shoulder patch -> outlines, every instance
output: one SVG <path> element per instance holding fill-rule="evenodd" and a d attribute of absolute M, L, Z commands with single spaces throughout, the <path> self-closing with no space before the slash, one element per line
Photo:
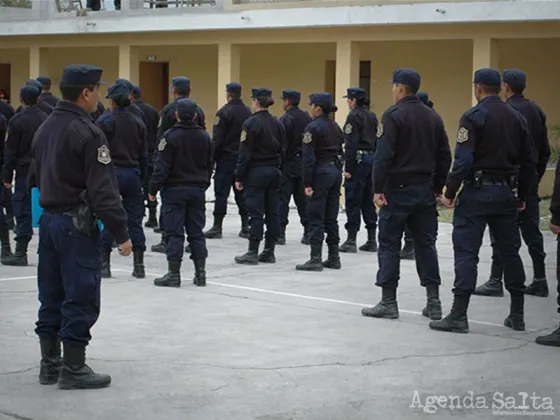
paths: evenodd
<path fill-rule="evenodd" d="M 351 134 L 352 132 L 352 125 L 349 123 L 345 125 L 344 132 L 347 134 Z"/>
<path fill-rule="evenodd" d="M 165 138 L 162 138 L 159 143 L 158 146 L 158 151 L 162 152 L 164 151 L 167 144 L 167 142 Z"/>
<path fill-rule="evenodd" d="M 462 127 L 458 130 L 457 137 L 457 143 L 463 143 L 467 141 L 469 136 L 468 130 L 464 127 Z"/>
<path fill-rule="evenodd" d="M 304 144 L 308 144 L 312 142 L 312 134 L 309 132 L 305 132 L 303 136 L 303 142 Z"/>
<path fill-rule="evenodd" d="M 241 132 L 240 139 L 241 142 L 245 142 L 247 138 L 247 134 L 245 130 L 244 130 Z"/>
<path fill-rule="evenodd" d="M 219 125 L 220 121 L 220 117 L 218 116 L 216 116 L 214 122 L 214 126 L 215 126 Z"/>
<path fill-rule="evenodd" d="M 112 162 L 111 161 L 110 152 L 107 146 L 103 145 L 98 148 L 97 158 L 98 162 L 107 165 Z"/>
<path fill-rule="evenodd" d="M 384 128 L 383 123 L 379 122 L 377 129 L 376 135 L 379 139 L 380 138 L 382 137 L 384 132 Z"/>

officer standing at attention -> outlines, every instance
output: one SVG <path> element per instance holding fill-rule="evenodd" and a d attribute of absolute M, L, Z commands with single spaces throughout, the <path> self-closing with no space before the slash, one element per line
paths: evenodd
<path fill-rule="evenodd" d="M 533 281 L 525 290 L 525 294 L 543 297 L 548 297 L 549 292 L 546 278 L 544 242 L 540 227 L 538 184 L 544 175 L 551 153 L 548 139 L 546 115 L 539 105 L 524 96 L 523 92 L 526 86 L 526 73 L 516 69 L 511 69 L 503 71 L 502 82 L 506 103 L 522 114 L 526 120 L 531 137 L 537 162 L 538 181 L 528 195 L 526 201 L 524 210 L 519 213 L 519 225 L 522 237 L 528 248 L 533 264 L 533 270 L 534 274 Z M 504 271 L 502 262 L 496 248 L 495 242 L 491 236 L 493 251 L 490 279 L 475 290 L 474 295 L 497 296 L 503 296 L 502 276 Z"/>
<path fill-rule="evenodd" d="M 50 115 L 54 109 L 51 105 L 40 98 L 37 104 L 38 108 L 48 115 Z M 40 93 L 42 89 L 42 84 L 36 80 L 34 79 L 30 79 L 25 82 L 26 87 L 27 86 L 31 86 L 35 87 Z M 17 113 L 21 112 L 24 108 L 25 104 L 22 104 L 17 108 L 16 113 Z"/>
<path fill-rule="evenodd" d="M 154 280 L 155 286 L 179 287 L 181 283 L 180 270 L 184 252 L 185 229 L 191 252 L 191 258 L 194 262 L 195 272 L 193 283 L 198 286 L 206 286 L 205 262 L 208 254 L 204 235 L 206 191 L 210 184 L 213 170 L 212 142 L 210 137 L 197 120 L 199 109 L 194 101 L 185 98 L 176 101 L 176 124 L 165 133 L 159 143 L 154 173 L 150 182 L 149 199 L 155 200 L 157 192 L 162 191 L 162 210 L 168 243 L 166 250 L 168 265 L 168 274 Z"/>
<path fill-rule="evenodd" d="M 362 309 L 362 316 L 393 319 L 398 318 L 397 289 L 400 276 L 400 255 L 401 241 L 404 229 L 408 225 L 413 235 L 417 257 L 417 270 L 422 286 L 426 288 L 427 304 L 421 314 L 432 319 L 441 319 L 442 311 L 439 296 L 440 275 L 435 240 L 438 228 L 436 196 L 441 195 L 451 162 L 451 156 L 448 138 L 441 117 L 431 109 L 425 106 L 416 96 L 421 80 L 419 73 L 412 69 L 398 69 L 393 72 L 392 88 L 395 104 L 384 112 L 378 134 L 377 151 L 373 174 L 375 204 L 379 207 L 379 234 L 378 269 L 376 285 L 382 288 L 382 299 L 375 307 Z"/>
<path fill-rule="evenodd" d="M 216 164 L 216 171 L 214 177 L 214 189 L 215 197 L 213 226 L 205 234 L 206 239 L 222 239 L 222 232 L 223 220 L 227 212 L 227 201 L 235 181 L 235 170 L 239 152 L 241 131 L 244 123 L 252 114 L 251 110 L 244 103 L 241 98 L 242 88 L 239 83 L 228 83 L 226 87 L 226 93 L 227 103 L 217 111 L 213 129 L 213 153 Z M 244 203 L 243 191 L 234 188 L 235 200 L 238 208 L 242 226 L 239 236 L 248 239 L 249 235 L 248 220 L 248 214 Z"/>
<path fill-rule="evenodd" d="M 285 137 L 283 147 L 282 178 L 280 202 L 281 233 L 278 242 L 279 245 L 285 245 L 286 241 L 285 231 L 289 221 L 289 210 L 290 201 L 293 196 L 304 232 L 301 241 L 302 244 L 309 245 L 309 233 L 307 209 L 306 210 L 307 202 L 305 195 L 302 178 L 302 162 L 301 157 L 303 132 L 307 126 L 312 120 L 308 113 L 299 108 L 301 93 L 295 90 L 284 90 L 282 96 L 285 113 L 280 119 L 285 128 Z"/>
<path fill-rule="evenodd" d="M 357 253 L 356 238 L 360 225 L 360 213 L 364 220 L 368 235 L 367 242 L 358 249 L 362 251 L 377 252 L 376 230 L 377 216 L 373 201 L 372 172 L 378 125 L 377 116 L 367 108 L 369 104 L 366 91 L 357 87 L 347 89 L 347 103 L 350 110 L 344 125 L 345 149 L 345 166 L 344 179 L 347 222 L 345 226 L 347 233 L 347 241 L 340 246 L 340 252 Z"/>
<path fill-rule="evenodd" d="M 13 107 L 8 103 L 7 99 L 4 98 L 0 92 L 0 114 L 3 114 L 7 121 L 8 121 L 15 115 L 15 111 Z"/>
<path fill-rule="evenodd" d="M 145 224 L 145 227 L 154 228 L 158 226 L 157 217 L 157 201 L 150 201 L 148 198 L 149 183 L 153 172 L 156 148 L 157 142 L 156 138 L 157 134 L 157 129 L 159 122 L 159 115 L 157 110 L 152 106 L 143 101 L 141 95 L 142 91 L 139 86 L 134 86 L 132 92 L 133 104 L 137 106 L 143 113 L 146 117 L 146 127 L 148 150 L 148 168 L 143 184 L 144 196 L 149 214 L 148 220 Z"/>
<path fill-rule="evenodd" d="M 52 83 L 50 78 L 46 76 L 41 76 L 36 79 L 42 86 L 40 100 L 49 104 L 50 106 L 55 107 L 58 102 L 61 99 L 55 96 L 50 92 L 51 88 L 51 83 Z"/>
<path fill-rule="evenodd" d="M 141 120 L 145 125 L 149 124 L 146 116 L 140 107 L 134 103 L 132 94 L 134 89 L 134 86 L 129 80 L 121 78 L 117 78 L 115 82 L 116 85 L 125 85 L 128 90 L 128 95 L 130 104 L 127 108 L 127 110 L 137 117 L 141 119 Z"/>
<path fill-rule="evenodd" d="M 244 255 L 235 257 L 235 261 L 239 264 L 255 265 L 259 262 L 270 263 L 275 263 L 275 245 L 280 233 L 279 204 L 279 199 L 281 180 L 281 173 L 280 169 L 282 148 L 285 132 L 283 125 L 269 113 L 269 107 L 273 105 L 272 92 L 269 88 L 252 88 L 252 107 L 254 114 L 246 120 L 243 126 L 240 139 L 241 143 L 236 171 L 236 189 L 244 191 L 244 197 L 249 216 L 249 222 L 250 232 L 248 250 Z M 264 250 L 258 255 L 259 245 L 263 237 L 264 223 L 267 227 Z"/>
<path fill-rule="evenodd" d="M 98 67 L 83 65 L 72 65 L 64 68 L 60 84 L 62 98 L 51 115 L 37 131 L 33 145 L 33 157 L 30 178 L 30 185 L 40 189 L 40 204 L 44 210 L 40 222 L 37 278 L 40 306 L 35 332 L 40 338 L 42 360 L 39 378 L 41 384 L 57 384 L 61 389 L 87 389 L 107 387 L 111 381 L 111 376 L 95 373 L 85 362 L 85 349 L 91 339 L 90 330 L 98 319 L 100 307 L 101 259 L 101 238 L 96 217 L 100 218 L 104 226 L 116 239 L 121 254 L 128 256 L 132 249 L 127 230 L 126 214 L 117 189 L 115 175 L 107 142 L 103 133 L 91 120 L 90 114 L 98 104 L 100 80 L 103 70 Z M 60 339 L 63 344 L 63 360 L 60 364 Z"/>
<path fill-rule="evenodd" d="M 518 211 L 524 209 L 527 198 L 537 181 L 535 156 L 525 118 L 518 112 L 499 98 L 501 79 L 498 71 L 488 68 L 476 70 L 474 77 L 474 95 L 479 103 L 464 113 L 460 120 L 453 168 L 447 179 L 445 195 L 441 199 L 441 203 L 451 208 L 457 198 L 453 219 L 453 241 L 455 266 L 454 299 L 451 311 L 443 320 L 430 322 L 430 329 L 467 334 L 469 328 L 467 314 L 470 297 L 475 290 L 477 278 L 478 252 L 482 244 L 486 224 L 495 239 L 497 250 L 504 264 L 504 280 L 511 297 L 510 313 L 503 323 L 506 327 L 519 331 L 525 330 L 524 315 L 524 288 L 525 274 L 519 251 L 521 241 L 518 223 Z M 463 187 L 458 198 L 457 193 L 462 183 Z"/>
<path fill-rule="evenodd" d="M 306 127 L 303 135 L 302 162 L 302 174 L 305 193 L 308 199 L 307 209 L 309 218 L 310 259 L 303 264 L 296 265 L 296 270 L 305 271 L 321 271 L 325 268 L 340 269 L 341 265 L 339 254 L 339 235 L 338 218 L 340 199 L 340 191 L 342 180 L 342 154 L 343 134 L 336 122 L 328 117 L 333 110 L 333 101 L 331 93 L 313 93 L 309 98 L 311 109 L 312 122 Z M 328 259 L 322 262 L 322 249 L 325 232 L 328 249 Z"/>
<path fill-rule="evenodd" d="M 146 127 L 140 119 L 127 110 L 130 106 L 129 92 L 127 86 L 123 84 L 115 84 L 109 88 L 107 97 L 111 102 L 111 111 L 103 114 L 97 121 L 97 125 L 105 134 L 114 167 L 119 191 L 122 198 L 122 204 L 127 214 L 128 230 L 133 246 L 133 269 L 132 276 L 139 278 L 145 278 L 144 255 L 146 248 L 146 240 L 142 225 L 145 207 L 142 186 L 142 182 L 146 175 L 148 164 L 148 149 Z M 103 260 L 102 277 L 111 278 L 110 258 L 114 238 L 110 231 L 104 230 L 103 235 Z"/>
<path fill-rule="evenodd" d="M 8 258 L 12 257 L 10 240 L 9 235 L 9 228 L 7 219 L 7 215 L 5 215 L 5 211 L 9 197 L 5 192 L 10 191 L 2 185 L 0 185 L 0 262 L 4 262 Z M 0 113 L 0 139 L 5 139 L 8 127 L 8 122 L 4 115 Z M 0 141 L 0 165 L 2 164 L 4 151 L 4 141 Z"/>
<path fill-rule="evenodd" d="M 0 189 L 4 190 L 3 193 L 4 206 L 3 210 L 5 214 L 5 218 L 8 228 L 8 230 L 12 230 L 14 226 L 13 208 L 12 201 L 12 191 L 5 188 L 0 181 Z M 2 91 L 0 89 L 0 114 L 5 118 L 6 129 L 3 136 L 0 136 L 1 147 L 2 153 L 5 139 L 5 134 L 7 130 L 7 124 L 10 119 L 15 115 L 15 111 L 12 107 L 7 101 L 3 95 Z M 2 165 L 3 159 L 0 159 L 0 165 Z"/>
<path fill-rule="evenodd" d="M 46 120 L 47 116 L 37 105 L 41 93 L 35 86 L 26 85 L 20 91 L 20 99 L 23 105 L 22 110 L 13 117 L 8 124 L 8 131 L 4 148 L 4 155 L 2 171 L 2 178 L 5 188 L 11 190 L 15 171 L 15 189 L 12 197 L 14 213 L 16 220 L 16 233 L 15 237 L 16 245 L 15 253 L 11 257 L 7 257 L 2 260 L 2 264 L 12 266 L 28 266 L 27 254 L 28 246 L 33 234 L 30 191 L 27 180 L 31 161 L 31 148 L 33 137 L 40 126 Z"/>

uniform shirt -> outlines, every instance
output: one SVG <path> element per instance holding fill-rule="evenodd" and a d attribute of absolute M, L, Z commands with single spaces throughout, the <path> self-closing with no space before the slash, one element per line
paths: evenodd
<path fill-rule="evenodd" d="M 261 166 L 275 166 L 279 168 L 281 164 L 282 147 L 285 130 L 281 122 L 266 110 L 262 110 L 256 112 L 244 122 L 240 138 L 241 145 L 235 173 L 237 182 L 245 182 L 247 178 L 250 168 Z"/>
<path fill-rule="evenodd" d="M 122 204 L 106 138 L 102 132 L 91 119 L 90 114 L 74 103 L 61 100 L 51 115 L 39 129 L 34 137 L 32 154 L 33 158 L 30 179 L 36 180 L 30 184 L 35 185 L 40 189 L 40 205 L 47 211 L 69 211 L 82 204 L 79 196 L 85 190 L 92 209 L 119 244 L 126 242 L 129 238 L 127 228 L 127 216 Z"/>
<path fill-rule="evenodd" d="M 334 121 L 323 115 L 316 118 L 306 127 L 303 135 L 302 158 L 303 181 L 304 187 L 311 187 L 316 167 L 326 163 L 334 162 L 342 152 L 343 136 L 341 129 Z"/>
<path fill-rule="evenodd" d="M 125 108 L 117 108 L 109 112 L 105 112 L 96 122 L 103 132 L 108 142 L 113 164 L 117 167 L 130 168 L 139 168 L 143 179 L 147 171 L 148 157 L 148 148 L 146 136 L 146 127 L 142 121 L 130 112 Z"/>
<path fill-rule="evenodd" d="M 8 123 L 7 119 L 4 115 L 0 113 L 0 166 L 3 165 L 4 149 L 5 140 L 8 127 Z"/>
<path fill-rule="evenodd" d="M 48 115 L 50 115 L 54 109 L 51 105 L 44 101 L 39 98 L 37 105 L 38 108 Z M 24 108 L 21 104 L 16 110 L 16 114 L 20 113 Z"/>
<path fill-rule="evenodd" d="M 146 135 L 148 147 L 148 152 L 150 156 L 155 152 L 157 143 L 156 139 L 159 120 L 159 115 L 156 109 L 152 106 L 139 99 L 134 102 L 135 106 L 136 104 L 144 114 L 146 118 Z"/>
<path fill-rule="evenodd" d="M 312 120 L 309 114 L 297 107 L 292 107 L 284 113 L 280 119 L 280 122 L 285 126 L 285 133 L 283 151 L 285 160 L 293 160 L 296 156 L 302 152 L 302 140 L 304 131 L 307 126 Z"/>
<path fill-rule="evenodd" d="M 534 102 L 526 98 L 521 94 L 514 94 L 505 102 L 521 113 L 525 117 L 532 142 L 536 154 L 538 179 L 540 181 L 544 175 L 551 153 L 548 138 L 546 116 L 541 107 Z"/>
<path fill-rule="evenodd" d="M 451 155 L 448 138 L 441 117 L 433 110 L 425 105 L 415 96 L 406 96 L 385 111 L 377 133 L 378 135 L 373 175 L 374 194 L 383 193 L 387 183 L 396 184 L 410 184 L 432 182 L 436 194 L 441 194 L 451 163 Z"/>
<path fill-rule="evenodd" d="M 105 108 L 102 102 L 100 100 L 97 105 L 97 110 L 90 114 L 93 120 L 93 121 L 97 121 L 98 118 L 105 112 Z"/>
<path fill-rule="evenodd" d="M 455 152 L 455 158 L 452 171 L 450 172 L 447 180 L 445 196 L 450 199 L 454 198 L 462 182 L 473 179 L 475 172 L 482 171 L 484 177 L 495 180 L 508 181 L 510 176 L 519 175 L 519 181 L 518 193 L 520 201 L 525 201 L 528 191 L 536 184 L 536 162 L 525 118 L 511 107 L 506 104 L 497 96 L 488 96 L 463 114 L 460 121 Z"/>
<path fill-rule="evenodd" d="M 8 121 L 15 115 L 15 111 L 13 107 L 9 104 L 6 102 L 2 100 L 0 100 L 0 114 L 4 115 L 4 116 Z"/>
<path fill-rule="evenodd" d="M 158 145 L 158 150 L 154 167 L 154 171 L 150 182 L 149 191 L 151 195 L 156 195 L 163 187 L 184 186 L 198 187 L 207 189 L 210 184 L 213 168 L 212 143 L 209 134 L 195 122 L 178 122 L 164 134 Z"/>
<path fill-rule="evenodd" d="M 60 99 L 52 94 L 51 92 L 42 92 L 40 96 L 40 101 L 46 102 L 48 104 L 52 107 L 55 107 L 58 102 Z"/>
<path fill-rule="evenodd" d="M 241 99 L 233 99 L 217 111 L 212 134 L 213 138 L 214 158 L 217 161 L 225 157 L 237 156 L 239 152 L 241 131 L 244 123 L 252 114 L 251 110 L 245 105 Z"/>
<path fill-rule="evenodd" d="M 128 111 L 137 117 L 146 125 L 147 125 L 147 118 L 143 111 L 142 110 L 137 104 L 131 102 L 130 106 L 126 107 L 127 112 Z"/>
<path fill-rule="evenodd" d="M 357 164 L 357 154 L 358 150 L 369 151 L 375 151 L 378 122 L 377 116 L 365 106 L 358 106 L 351 110 L 347 117 L 344 127 L 345 159 L 345 171 L 351 174 L 355 172 Z"/>
<path fill-rule="evenodd" d="M 175 117 L 176 109 L 176 101 L 185 97 L 178 97 L 176 100 L 166 105 L 160 113 L 160 119 L 158 125 L 157 138 L 158 140 L 162 138 L 164 133 L 170 128 L 177 122 Z M 197 105 L 197 122 L 202 128 L 206 129 L 205 115 L 203 110 Z"/>
<path fill-rule="evenodd" d="M 8 124 L 8 128 L 4 150 L 4 157 L 2 171 L 2 178 L 5 182 L 12 183 L 14 171 L 28 167 L 31 162 L 31 148 L 33 137 L 38 129 L 48 117 L 37 105 L 25 108 L 14 116 Z"/>
<path fill-rule="evenodd" d="M 556 226 L 560 226 L 560 161 L 558 161 L 556 165 L 555 178 L 554 186 L 553 188 L 553 192 L 550 205 L 550 210 L 552 217 L 550 223 Z"/>

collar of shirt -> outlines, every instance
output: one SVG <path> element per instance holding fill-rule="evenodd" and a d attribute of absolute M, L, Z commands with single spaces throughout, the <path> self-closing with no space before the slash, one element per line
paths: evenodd
<path fill-rule="evenodd" d="M 78 105 L 72 102 L 64 100 L 60 100 L 57 104 L 56 109 L 74 113 L 74 114 L 85 117 L 91 119 L 91 117 L 89 113 Z"/>

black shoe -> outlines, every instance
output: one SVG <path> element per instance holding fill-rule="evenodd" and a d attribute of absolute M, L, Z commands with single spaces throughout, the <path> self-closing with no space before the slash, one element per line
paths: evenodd
<path fill-rule="evenodd" d="M 9 229 L 0 226 L 0 261 L 2 264 L 5 259 L 9 259 L 13 257 L 11 250 L 11 245 L 9 235 Z"/>
<path fill-rule="evenodd" d="M 364 308 L 361 312 L 363 316 L 368 317 L 390 319 L 398 319 L 399 317 L 398 304 L 396 298 L 396 289 L 390 288 L 382 288 L 382 298 L 380 302 L 373 307 L 369 308 Z"/>
<path fill-rule="evenodd" d="M 361 251 L 370 252 L 377 252 L 378 247 L 377 245 L 376 234 L 376 230 L 371 230 L 371 229 L 367 231 L 368 237 L 366 243 L 359 247 L 360 252 Z"/>
<path fill-rule="evenodd" d="M 341 269 L 341 260 L 340 260 L 338 244 L 329 244 L 328 247 L 328 255 L 326 260 L 322 262 L 323 267 L 331 269 Z"/>
<path fill-rule="evenodd" d="M 309 230 L 308 225 L 304 226 L 304 232 L 302 236 L 301 243 L 302 244 L 306 245 L 310 245 Z"/>
<path fill-rule="evenodd" d="M 57 382 L 62 364 L 61 351 L 61 343 L 58 338 L 48 337 L 40 337 L 41 359 L 40 365 L 39 382 L 43 385 L 51 385 Z"/>
<path fill-rule="evenodd" d="M 538 336 L 535 340 L 536 343 L 545 346 L 560 347 L 560 327 L 547 335 L 542 336 Z"/>
<path fill-rule="evenodd" d="M 102 257 L 103 259 L 101 271 L 101 277 L 104 278 L 111 278 L 112 276 L 110 265 L 110 253 L 106 252 L 103 252 Z"/>
<path fill-rule="evenodd" d="M 189 254 L 191 253 L 191 249 L 189 245 L 186 245 L 184 251 L 185 253 Z"/>
<path fill-rule="evenodd" d="M 280 246 L 286 245 L 286 237 L 284 233 L 277 238 L 276 245 L 282 245 Z"/>
<path fill-rule="evenodd" d="M 520 293 L 513 293 L 510 297 L 510 313 L 504 321 L 505 326 L 512 329 L 516 331 L 525 331 L 524 312 L 524 294 Z"/>
<path fill-rule="evenodd" d="M 434 330 L 441 331 L 459 333 L 468 333 L 469 329 L 467 313 L 470 297 L 469 295 L 455 295 L 450 313 L 446 317 L 441 320 L 434 320 L 429 323 L 429 327 Z"/>
<path fill-rule="evenodd" d="M 134 250 L 133 253 L 133 262 L 134 266 L 132 274 L 133 277 L 138 278 L 145 278 L 144 252 L 143 250 Z"/>
<path fill-rule="evenodd" d="M 156 214 L 156 209 L 149 208 L 149 216 L 144 226 L 147 228 L 157 228 L 158 226 L 158 220 Z"/>
<path fill-rule="evenodd" d="M 206 239 L 223 239 L 222 226 L 213 225 L 208 231 L 204 232 L 204 235 Z"/>
<path fill-rule="evenodd" d="M 435 284 L 430 284 L 426 286 L 427 302 L 426 307 L 422 311 L 422 315 L 433 320 L 442 320 L 442 311 L 441 302 L 439 298 L 439 285 Z"/>
<path fill-rule="evenodd" d="M 8 266 L 28 266 L 28 260 L 27 256 L 28 246 L 28 242 L 24 241 L 17 241 L 15 251 L 11 256 L 7 256 L 1 259 L 1 264 Z"/>
<path fill-rule="evenodd" d="M 357 232 L 355 231 L 348 231 L 347 234 L 347 240 L 340 246 L 339 251 L 343 253 L 357 253 L 357 247 L 356 242 Z"/>
<path fill-rule="evenodd" d="M 316 245 L 318 244 L 312 244 L 310 247 L 310 259 L 303 264 L 299 264 L 295 266 L 296 270 L 301 271 L 323 271 L 322 254 L 322 244 Z"/>
<path fill-rule="evenodd" d="M 206 259 L 195 259 L 193 261 L 195 269 L 195 275 L 193 280 L 193 284 L 199 287 L 203 287 L 206 286 L 206 272 L 205 267 Z"/>
<path fill-rule="evenodd" d="M 496 297 L 503 297 L 504 295 L 502 279 L 498 278 L 491 277 L 487 282 L 476 288 L 476 289 L 473 293 L 474 295 Z"/>
<path fill-rule="evenodd" d="M 243 226 L 238 235 L 240 237 L 244 239 L 249 239 L 250 235 L 249 228 L 248 226 Z"/>
<path fill-rule="evenodd" d="M 15 224 L 14 217 L 8 214 L 6 214 L 6 224 L 9 231 L 10 229 L 10 231 L 15 229 Z"/>
<path fill-rule="evenodd" d="M 264 263 L 276 263 L 275 252 L 275 242 L 271 240 L 267 239 L 266 238 L 263 251 L 258 255 L 258 261 Z"/>
<path fill-rule="evenodd" d="M 165 254 L 167 249 L 167 247 L 163 237 L 162 237 L 161 241 L 159 244 L 151 246 L 151 251 L 157 253 L 161 253 Z"/>
<path fill-rule="evenodd" d="M 182 262 L 180 261 L 168 261 L 168 272 L 163 276 L 159 278 L 154 279 L 154 285 L 162 287 L 181 287 L 181 277 L 180 270 Z"/>
<path fill-rule="evenodd" d="M 414 260 L 415 258 L 415 252 L 414 245 L 413 241 L 406 241 L 406 239 L 404 245 L 400 253 L 400 258 L 404 260 Z"/>
<path fill-rule="evenodd" d="M 259 241 L 253 241 L 249 240 L 248 251 L 244 254 L 240 256 L 235 256 L 235 262 L 239 264 L 252 265 L 257 265 L 259 261 L 258 251 L 259 247 Z"/>
<path fill-rule="evenodd" d="M 545 297 L 545 298 L 549 296 L 549 291 L 547 282 L 546 278 L 538 278 L 540 279 L 535 278 L 530 285 L 525 288 L 525 294 L 540 297 Z"/>
<path fill-rule="evenodd" d="M 61 389 L 96 389 L 108 387 L 111 383 L 111 377 L 108 375 L 95 373 L 85 362 L 85 347 L 72 347 L 64 343 L 63 363 L 60 372 L 58 380 L 58 387 Z"/>

